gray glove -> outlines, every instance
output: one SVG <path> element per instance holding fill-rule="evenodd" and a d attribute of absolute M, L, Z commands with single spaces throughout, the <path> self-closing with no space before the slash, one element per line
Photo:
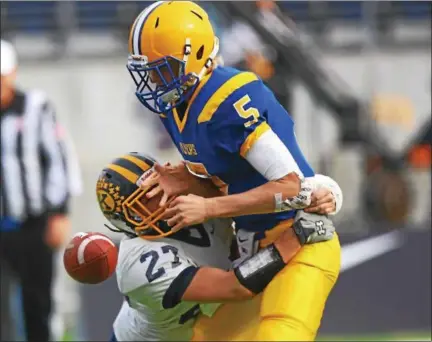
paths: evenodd
<path fill-rule="evenodd" d="M 302 210 L 299 210 L 296 215 L 294 221 L 293 227 L 296 234 L 299 240 L 301 245 L 309 244 L 331 240 L 335 232 L 335 228 L 333 222 L 326 216 L 313 213 L 307 213 Z"/>

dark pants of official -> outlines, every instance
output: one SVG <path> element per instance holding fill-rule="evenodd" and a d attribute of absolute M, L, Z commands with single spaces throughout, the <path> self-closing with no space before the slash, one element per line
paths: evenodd
<path fill-rule="evenodd" d="M 3 232 L 0 233 L 0 249 L 1 263 L 5 263 L 19 282 L 21 288 L 23 309 L 27 341 L 49 341 L 50 331 L 49 327 L 51 308 L 52 306 L 51 291 L 53 271 L 53 251 L 44 243 L 44 237 L 47 224 L 47 217 L 34 217 L 23 223 L 18 230 Z M 3 297 L 2 300 L 9 300 Z"/>

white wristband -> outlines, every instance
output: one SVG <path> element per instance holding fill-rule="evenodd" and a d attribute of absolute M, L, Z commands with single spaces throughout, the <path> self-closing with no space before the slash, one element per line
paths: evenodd
<path fill-rule="evenodd" d="M 283 198 L 282 193 L 277 193 L 274 195 L 275 207 L 275 212 L 280 212 L 282 211 L 283 203 Z"/>

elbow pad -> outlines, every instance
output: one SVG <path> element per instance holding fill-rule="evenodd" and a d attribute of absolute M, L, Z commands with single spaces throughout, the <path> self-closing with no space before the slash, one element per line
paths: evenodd
<path fill-rule="evenodd" d="M 262 292 L 278 272 L 282 270 L 285 266 L 285 264 L 279 252 L 275 246 L 271 244 L 257 253 L 253 256 L 245 260 L 233 269 L 234 273 L 241 285 L 248 289 L 250 291 L 256 294 Z"/>

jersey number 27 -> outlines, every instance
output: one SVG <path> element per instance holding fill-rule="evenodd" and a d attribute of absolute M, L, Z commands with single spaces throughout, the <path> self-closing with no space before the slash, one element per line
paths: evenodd
<path fill-rule="evenodd" d="M 140 263 L 144 263 L 149 257 L 150 259 L 149 265 L 146 271 L 146 277 L 149 283 L 150 283 L 159 278 L 165 274 L 165 268 L 161 267 L 154 271 L 154 269 L 159 259 L 159 253 L 155 250 L 151 250 L 143 254 L 140 258 Z M 171 263 L 173 268 L 174 268 L 181 264 L 178 255 L 178 250 L 175 246 L 165 245 L 161 247 L 161 249 L 163 254 L 172 253 L 174 257 L 173 261 Z"/>

